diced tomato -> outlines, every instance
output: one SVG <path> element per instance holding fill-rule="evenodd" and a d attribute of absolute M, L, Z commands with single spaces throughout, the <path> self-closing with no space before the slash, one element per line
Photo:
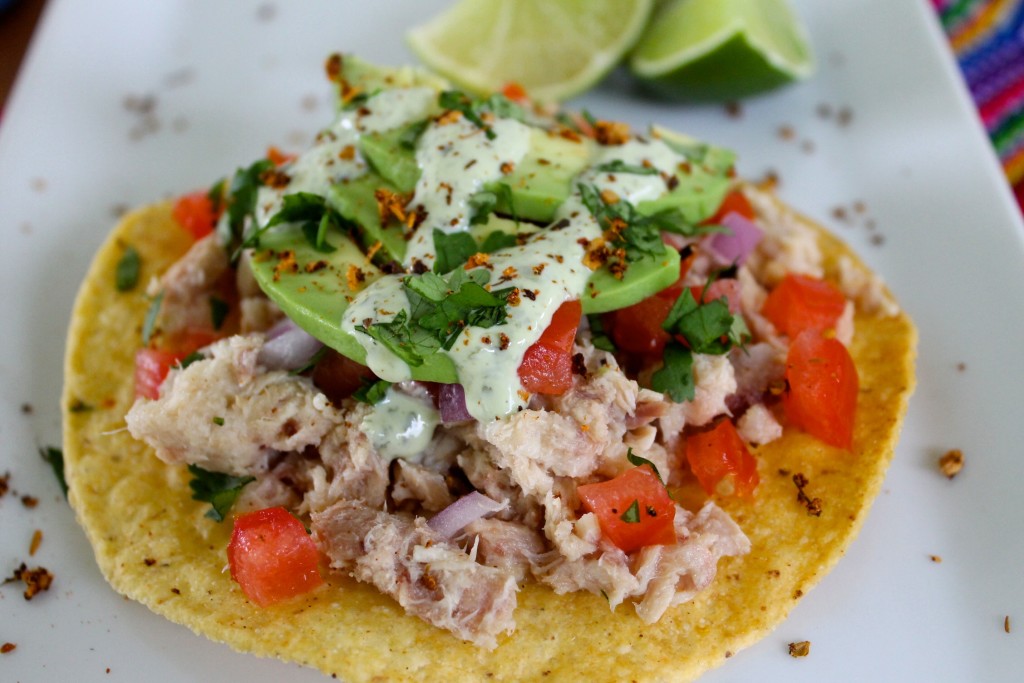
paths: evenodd
<path fill-rule="evenodd" d="M 577 492 L 584 508 L 597 516 L 602 531 L 608 539 L 625 552 L 630 552 L 644 546 L 674 544 L 676 540 L 674 525 L 675 505 L 664 486 L 649 465 L 643 465 L 629 470 L 608 481 L 578 486 Z"/>
<path fill-rule="evenodd" d="M 836 339 L 824 338 L 818 331 L 806 330 L 792 340 L 787 356 L 785 373 L 786 387 L 782 400 L 786 418 L 790 423 L 826 443 L 840 448 L 849 449 L 852 445 L 854 424 L 859 384 L 857 370 L 846 347 Z"/>
<path fill-rule="evenodd" d="M 673 305 L 675 298 L 664 297 L 657 294 L 631 306 L 608 313 L 606 327 L 617 348 L 634 353 L 654 355 L 661 355 L 665 345 L 671 340 L 671 335 L 661 327 Z"/>
<path fill-rule="evenodd" d="M 342 399 L 347 398 L 363 386 L 364 382 L 376 379 L 372 371 L 367 367 L 358 363 L 335 351 L 328 350 L 313 369 L 312 378 L 314 383 L 332 402 L 339 403 Z"/>
<path fill-rule="evenodd" d="M 518 103 L 529 103 L 529 97 L 525 88 L 520 84 L 516 82 L 509 82 L 502 88 L 502 94 L 508 99 Z"/>
<path fill-rule="evenodd" d="M 283 152 L 275 146 L 268 147 L 266 157 L 270 161 L 277 167 L 295 160 L 298 155 Z"/>
<path fill-rule="evenodd" d="M 756 216 L 753 208 L 750 203 L 742 192 L 736 190 L 727 194 L 715 214 L 702 223 L 707 225 L 720 224 L 723 218 L 730 213 L 736 213 L 752 221 Z"/>
<path fill-rule="evenodd" d="M 846 298 L 835 286 L 828 282 L 809 276 L 789 273 L 772 291 L 766 299 L 761 312 L 775 326 L 778 331 L 792 339 L 804 330 L 809 329 L 821 332 L 834 329 L 846 306 Z"/>
<path fill-rule="evenodd" d="M 197 191 L 179 197 L 173 206 L 172 215 L 177 223 L 197 240 L 203 238 L 214 230 L 219 215 L 206 191 Z"/>
<path fill-rule="evenodd" d="M 136 351 L 134 377 L 135 394 L 136 398 L 158 399 L 159 395 L 159 388 L 168 374 L 171 367 L 181 361 L 184 355 L 163 350 L 144 348 Z"/>
<path fill-rule="evenodd" d="M 551 322 L 538 340 L 526 352 L 518 371 L 523 388 L 528 392 L 552 395 L 561 395 L 572 387 L 572 346 L 582 314 L 582 307 L 578 300 L 564 302 L 556 311 Z"/>
<path fill-rule="evenodd" d="M 718 490 L 719 483 L 727 477 L 731 477 L 733 493 L 740 497 L 751 497 L 759 482 L 756 459 L 751 454 L 730 420 L 724 418 L 713 429 L 688 435 L 685 441 L 685 455 L 691 470 L 704 490 L 710 494 Z"/>
<path fill-rule="evenodd" d="M 319 554 L 314 542 L 298 519 L 282 507 L 272 507 L 244 514 L 236 518 L 227 553 L 232 578 L 238 583 L 248 598 L 262 607 L 305 593 L 321 585 L 323 581 L 318 569 Z"/>

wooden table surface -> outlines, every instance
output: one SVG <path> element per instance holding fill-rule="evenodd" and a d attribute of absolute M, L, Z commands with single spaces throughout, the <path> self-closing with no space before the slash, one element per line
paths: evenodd
<path fill-rule="evenodd" d="M 0 13 L 0 109 L 5 103 L 13 85 L 19 68 L 46 0 L 16 0 L 12 5 Z"/>

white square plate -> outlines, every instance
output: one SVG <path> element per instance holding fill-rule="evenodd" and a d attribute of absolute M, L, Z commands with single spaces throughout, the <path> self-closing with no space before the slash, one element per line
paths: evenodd
<path fill-rule="evenodd" d="M 777 631 L 704 677 L 704 681 L 1011 681 L 1024 671 L 1024 453 L 1024 422 L 1017 413 L 1024 402 L 1024 227 L 926 0 L 798 0 L 820 62 L 817 74 L 808 82 L 743 104 L 740 114 L 729 116 L 721 106 L 691 107 L 654 102 L 639 96 L 620 73 L 575 104 L 640 127 L 653 121 L 738 150 L 740 173 L 753 178 L 777 171 L 782 197 L 839 233 L 885 277 L 920 327 L 919 385 L 893 467 L 859 539 L 835 571 L 807 596 Z M 74 294 L 92 256 L 120 210 L 201 187 L 262 155 L 268 144 L 299 150 L 330 117 L 329 92 L 320 67 L 327 54 L 341 49 L 387 65 L 414 62 L 401 40 L 404 30 L 436 14 L 445 2 L 310 0 L 302 3 L 205 1 L 51 0 L 0 127 L 0 212 L 4 245 L 0 350 L 0 472 L 10 472 L 13 489 L 42 499 L 36 509 L 26 509 L 13 494 L 0 500 L 0 570 L 6 577 L 22 560 L 46 566 L 57 575 L 52 590 L 27 603 L 16 585 L 0 586 L 0 641 L 17 643 L 16 651 L 0 657 L 0 679 L 11 681 L 323 680 L 315 671 L 243 655 L 193 635 L 113 593 L 100 576 L 87 543 L 36 449 L 60 443 L 59 403 L 64 335 Z M 953 482 L 938 474 L 937 457 L 954 446 L 964 450 L 967 467 Z M 811 640 L 810 657 L 790 659 L 787 642 Z M 45 532 L 38 555 L 27 557 L 33 529 Z M 1006 615 L 1022 625 L 1007 635 L 1002 628 Z"/>

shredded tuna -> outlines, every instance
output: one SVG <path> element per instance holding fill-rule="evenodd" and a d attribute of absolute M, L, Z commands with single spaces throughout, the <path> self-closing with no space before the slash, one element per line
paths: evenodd
<path fill-rule="evenodd" d="M 740 418 L 737 422 L 737 430 L 741 438 L 750 444 L 761 445 L 774 441 L 782 436 L 783 428 L 769 409 L 763 404 L 757 404 L 750 407 Z"/>
<path fill-rule="evenodd" d="M 348 573 L 357 580 L 371 584 L 383 593 L 394 598 L 406 611 L 481 647 L 492 649 L 497 646 L 497 635 L 514 630 L 513 612 L 516 605 L 516 580 L 512 573 L 478 563 L 459 547 L 443 539 L 420 518 L 374 510 L 358 502 L 342 501 L 312 516 L 313 536 L 321 550 L 330 560 L 331 567 Z"/>
<path fill-rule="evenodd" d="M 328 403 L 308 379 L 291 375 L 283 371 L 264 372 L 255 361 L 263 341 L 262 335 L 229 337 L 209 347 L 210 358 L 192 363 L 185 369 L 171 372 L 162 386 L 159 399 L 135 403 L 124 419 L 132 436 L 148 443 L 162 460 L 172 464 L 187 462 L 209 470 L 239 475 L 258 473 L 266 469 L 268 456 L 276 452 L 300 451 L 306 447 L 318 445 L 325 436 L 342 421 L 340 413 Z"/>
<path fill-rule="evenodd" d="M 517 583 L 521 583 L 530 573 L 531 567 L 539 562 L 541 557 L 547 550 L 544 540 L 536 530 L 523 524 L 485 517 L 471 523 L 463 531 L 463 536 L 471 547 L 476 549 L 478 561 L 486 565 L 497 568 L 512 575 Z"/>
<path fill-rule="evenodd" d="M 194 243 L 188 252 L 168 269 L 159 280 L 150 283 L 147 292 L 151 297 L 163 292 L 158 321 L 159 329 L 167 334 L 189 329 L 211 329 L 211 319 L 209 297 L 218 289 L 219 279 L 228 272 L 229 262 L 228 255 L 213 233 Z"/>

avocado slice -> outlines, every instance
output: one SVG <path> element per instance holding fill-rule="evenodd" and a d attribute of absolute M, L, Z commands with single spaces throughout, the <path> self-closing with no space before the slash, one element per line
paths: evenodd
<path fill-rule="evenodd" d="M 425 126 L 426 121 L 388 131 L 364 135 L 359 140 L 360 151 L 374 171 L 390 183 L 401 193 L 413 193 L 422 172 L 417 164 L 415 154 L 415 139 Z"/>
<path fill-rule="evenodd" d="M 594 144 L 590 139 L 570 139 L 535 127 L 531 130 L 530 149 L 525 158 L 507 175 L 500 180 L 484 185 L 487 190 L 496 191 L 501 184 L 507 185 L 511 192 L 511 207 L 502 193 L 498 192 L 499 200 L 495 210 L 499 213 L 515 216 L 520 219 L 548 223 L 553 220 L 556 210 L 568 197 L 572 189 L 572 181 L 590 163 Z"/>
<path fill-rule="evenodd" d="M 594 272 L 589 279 L 581 299 L 583 313 L 587 315 L 606 312 L 632 305 L 675 283 L 679 277 L 680 256 L 676 250 L 666 247 L 660 255 L 645 255 L 638 260 L 629 262 L 621 280 L 616 278 L 607 268 L 602 268 Z"/>
<path fill-rule="evenodd" d="M 365 350 L 353 336 L 341 330 L 340 323 L 349 302 L 356 292 L 381 276 L 381 271 L 369 263 L 359 246 L 342 232 L 332 229 L 326 240 L 335 250 L 327 253 L 317 251 L 304 236 L 300 227 L 294 224 L 277 226 L 261 237 L 261 246 L 252 255 L 253 274 L 263 291 L 300 327 L 338 352 L 360 363 L 365 363 Z M 423 365 L 412 369 L 413 378 L 418 380 L 451 383 L 459 381 L 454 366 L 446 356 L 435 354 L 425 358 Z M 363 280 L 356 284 L 357 269 Z"/>
<path fill-rule="evenodd" d="M 333 185 L 328 192 L 327 200 L 344 217 L 360 226 L 365 247 L 368 249 L 377 242 L 381 242 L 385 256 L 389 259 L 401 262 L 404 257 L 407 245 L 404 226 L 394 221 L 383 226 L 375 193 L 379 188 L 391 192 L 400 193 L 400 189 L 373 172 L 362 176 Z"/>
<path fill-rule="evenodd" d="M 341 57 L 340 82 L 344 82 L 350 89 L 356 89 L 356 94 L 370 95 L 379 90 L 403 87 L 430 87 L 440 92 L 451 87 L 447 81 L 422 69 L 407 66 L 397 67 L 378 66 L 364 61 L 352 55 L 346 54 Z M 344 105 L 339 87 L 336 85 L 339 107 Z"/>

